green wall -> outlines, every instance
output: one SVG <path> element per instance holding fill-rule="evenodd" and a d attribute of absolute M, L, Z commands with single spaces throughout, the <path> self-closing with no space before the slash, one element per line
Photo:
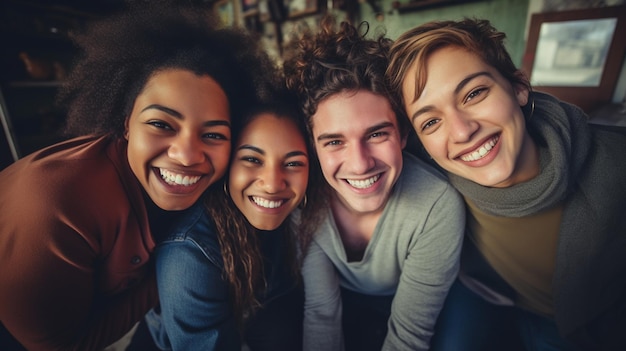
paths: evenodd
<path fill-rule="evenodd" d="M 395 39 L 402 33 L 413 27 L 432 20 L 457 20 L 466 17 L 473 17 L 490 20 L 495 27 L 507 35 L 506 45 L 515 64 L 520 67 L 525 45 L 526 22 L 529 0 L 478 0 L 469 2 L 458 0 L 442 7 L 408 12 L 400 14 L 392 8 L 392 0 L 378 0 L 384 13 L 384 18 L 382 22 L 377 21 L 371 6 L 364 1 L 360 3 L 360 20 L 369 22 L 371 30 L 376 34 L 382 30 L 386 31 L 388 37 Z M 405 3 L 409 0 L 400 0 Z"/>

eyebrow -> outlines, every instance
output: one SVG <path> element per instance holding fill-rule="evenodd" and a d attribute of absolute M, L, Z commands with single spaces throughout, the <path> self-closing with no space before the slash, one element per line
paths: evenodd
<path fill-rule="evenodd" d="M 175 110 L 161 105 L 155 104 L 151 104 L 140 111 L 143 112 L 147 110 L 152 109 L 158 110 L 178 119 L 183 119 L 183 115 L 179 112 Z M 231 127 L 230 122 L 225 120 L 213 120 L 209 121 L 203 122 L 203 126 L 207 127 L 224 125 L 222 126 Z"/>
<path fill-rule="evenodd" d="M 265 155 L 265 151 L 255 146 L 247 144 L 246 144 L 239 146 L 237 149 L 237 151 L 244 150 L 250 150 L 260 154 Z"/>
<path fill-rule="evenodd" d="M 367 128 L 364 134 L 368 134 L 379 130 L 382 129 L 390 127 L 394 128 L 394 124 L 391 122 L 386 121 L 381 123 L 380 123 L 371 127 Z M 317 141 L 319 141 L 331 139 L 335 139 L 343 137 L 343 134 L 339 133 L 328 133 L 324 134 L 320 134 L 317 139 Z"/>
<path fill-rule="evenodd" d="M 454 90 L 455 95 L 459 93 L 468 83 L 477 77 L 481 76 L 485 76 L 489 77 L 493 79 L 493 75 L 489 72 L 485 71 L 480 71 L 482 72 L 477 72 L 470 75 L 465 78 L 459 82 Z M 427 105 L 420 109 L 415 112 L 411 117 L 411 122 L 413 122 L 421 115 L 430 111 L 435 108 L 431 105 Z"/>
<path fill-rule="evenodd" d="M 246 144 L 244 144 L 237 148 L 237 151 L 245 150 L 249 150 L 253 151 L 262 155 L 265 155 L 266 153 L 264 150 L 258 147 L 252 145 Z M 287 153 L 285 158 L 288 158 L 298 156 L 304 156 L 308 158 L 308 156 L 305 152 L 301 151 L 292 151 Z"/>

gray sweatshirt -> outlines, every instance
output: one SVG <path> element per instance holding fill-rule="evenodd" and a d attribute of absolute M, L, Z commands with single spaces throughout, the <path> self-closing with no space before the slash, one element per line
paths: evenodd
<path fill-rule="evenodd" d="M 305 287 L 304 351 L 328 351 L 343 350 L 342 309 L 340 286 L 363 294 L 376 295 L 394 295 L 386 339 L 382 350 L 427 350 L 436 320 L 448 291 L 458 272 L 460 251 L 464 233 L 465 215 L 463 200 L 440 173 L 414 156 L 405 153 L 403 169 L 360 262 L 347 262 L 346 253 L 330 209 L 327 217 L 318 230 L 307 252 L 302 269 Z"/>

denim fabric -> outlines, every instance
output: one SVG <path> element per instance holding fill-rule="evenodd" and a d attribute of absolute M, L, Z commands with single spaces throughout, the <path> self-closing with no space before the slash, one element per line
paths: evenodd
<path fill-rule="evenodd" d="M 201 202 L 188 209 L 181 217 L 172 231 L 157 239 L 155 256 L 157 279 L 160 301 L 160 310 L 153 310 L 147 314 L 145 320 L 157 346 L 163 350 L 241 350 L 241 337 L 236 326 L 236 321 L 229 298 L 229 285 L 222 277 L 223 263 L 219 244 L 214 223 Z M 260 234 L 263 254 L 266 259 L 265 268 L 268 289 L 259 299 L 263 305 L 293 290 L 296 284 L 282 264 L 284 254 L 281 234 L 272 232 Z"/>
<path fill-rule="evenodd" d="M 431 345 L 431 351 L 454 351 L 452 350 L 479 351 L 523 350 L 530 351 L 564 351 L 573 350 L 572 346 L 559 335 L 555 322 L 548 318 L 511 306 L 501 306 L 490 303 L 484 300 L 457 280 L 452 286 L 438 319 Z"/>

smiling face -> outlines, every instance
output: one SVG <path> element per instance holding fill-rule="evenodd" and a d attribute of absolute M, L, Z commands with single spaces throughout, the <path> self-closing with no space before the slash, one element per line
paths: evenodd
<path fill-rule="evenodd" d="M 379 213 L 383 210 L 402 169 L 402 150 L 407 139 L 401 137 L 395 115 L 388 100 L 384 97 L 363 90 L 355 93 L 340 93 L 333 95 L 319 103 L 316 113 L 312 116 L 313 126 L 312 130 L 316 150 L 325 179 L 334 190 L 333 204 L 357 215 Z"/>
<path fill-rule="evenodd" d="M 280 118 L 270 113 L 262 113 L 257 116 L 245 126 L 239 139 L 234 147 L 235 152 L 231 163 L 228 186 L 230 195 L 237 207 L 243 214 L 251 225 L 260 230 L 272 230 L 277 228 L 302 201 L 305 195 L 308 180 L 309 164 L 308 154 L 304 137 L 295 124 L 287 118 Z"/>
<path fill-rule="evenodd" d="M 125 137 L 128 141 L 128 158 L 131 169 L 148 195 L 157 206 L 165 210 L 182 210 L 191 206 L 211 184 L 224 175 L 228 163 L 231 136 L 229 108 L 227 97 L 219 85 L 209 76 L 198 76 L 186 70 L 168 69 L 154 74 L 136 99 L 131 114 L 127 119 Z"/>
<path fill-rule="evenodd" d="M 415 68 L 409 70 L 402 87 L 406 111 L 425 149 L 436 162 L 447 171 L 489 187 L 507 187 L 530 179 L 539 173 L 539 162 L 536 147 L 526 130 L 524 117 L 521 107 L 527 103 L 529 93 L 525 87 L 513 86 L 494 68 L 488 65 L 477 56 L 462 48 L 449 46 L 437 50 L 428 57 L 426 65 L 427 82 L 418 100 L 412 103 L 415 90 Z"/>

